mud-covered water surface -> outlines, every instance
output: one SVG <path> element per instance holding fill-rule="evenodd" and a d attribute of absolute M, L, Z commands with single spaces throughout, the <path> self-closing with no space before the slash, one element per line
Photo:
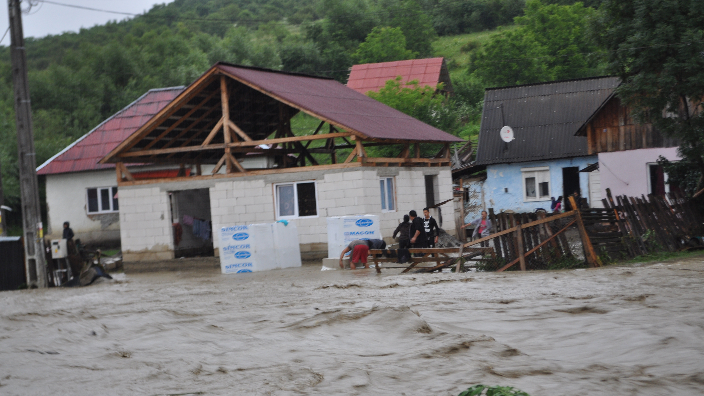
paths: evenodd
<path fill-rule="evenodd" d="M 379 275 L 371 271 L 320 271 L 320 266 L 227 276 L 212 272 L 183 272 L 116 276 L 116 280 L 82 288 L 0 292 L 0 393 L 7 395 L 67 394 L 74 395 L 118 394 L 369 395 L 455 395 L 472 384 L 511 385 L 536 395 L 704 395 L 704 257 L 672 263 L 561 272 Z"/>

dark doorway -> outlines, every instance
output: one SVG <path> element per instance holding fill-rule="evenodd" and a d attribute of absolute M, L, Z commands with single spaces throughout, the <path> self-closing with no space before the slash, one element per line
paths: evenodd
<path fill-rule="evenodd" d="M 563 179 L 563 203 L 565 210 L 572 210 L 568 197 L 569 196 L 576 192 L 581 196 L 580 188 L 579 171 L 579 167 L 566 167 L 562 169 Z"/>

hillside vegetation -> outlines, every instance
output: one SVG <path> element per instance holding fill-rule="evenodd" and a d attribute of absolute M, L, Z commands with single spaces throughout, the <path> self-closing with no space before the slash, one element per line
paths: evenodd
<path fill-rule="evenodd" d="M 149 89 L 189 84 L 217 61 L 329 76 L 345 83 L 351 64 L 436 56 L 446 56 L 457 95 L 443 104 L 442 119 L 438 119 L 436 110 L 414 116 L 464 138 L 470 138 L 478 131 L 483 89 L 489 86 L 588 76 L 600 73 L 594 48 L 586 38 L 585 25 L 598 0 L 575 4 L 571 1 L 501 0 L 177 0 L 167 5 L 157 5 L 145 14 L 131 19 L 64 34 L 26 40 L 37 161 L 39 165 Z M 19 199 L 16 139 L 9 48 L 0 46 L 0 153 L 6 203 L 18 209 Z M 517 68 L 498 67 L 496 62 L 521 57 Z M 404 95 L 409 91 L 390 87 L 389 93 Z M 405 101 L 417 100 L 417 93 L 410 92 Z"/>

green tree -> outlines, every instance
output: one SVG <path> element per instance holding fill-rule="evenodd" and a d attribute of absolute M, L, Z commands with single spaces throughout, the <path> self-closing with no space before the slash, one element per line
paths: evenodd
<path fill-rule="evenodd" d="M 504 86 L 537 82 L 551 79 L 545 63 L 545 49 L 538 44 L 534 39 L 520 30 L 510 30 L 493 35 L 488 43 L 474 53 L 471 59 L 470 72 L 473 76 L 483 81 L 490 86 Z"/>
<path fill-rule="evenodd" d="M 383 0 L 379 2 L 380 13 L 383 17 L 384 24 L 388 26 L 401 28 L 406 40 L 406 48 L 416 53 L 419 58 L 427 57 L 432 55 L 432 42 L 438 37 L 433 27 L 431 17 L 416 0 Z"/>
<path fill-rule="evenodd" d="M 540 0 L 528 0 L 525 10 L 525 16 L 514 18 L 518 27 L 495 34 L 485 46 L 473 54 L 470 71 L 490 85 L 509 85 L 531 83 L 543 81 L 586 77 L 600 74 L 597 57 L 593 54 L 597 49 L 590 39 L 587 28 L 594 10 L 586 7 L 580 2 L 570 5 L 543 4 Z"/>
<path fill-rule="evenodd" d="M 453 104 L 443 96 L 435 94 L 436 87 L 426 86 L 421 86 L 417 80 L 411 81 L 405 84 L 401 83 L 401 76 L 387 81 L 384 87 L 377 92 L 371 91 L 367 93 L 370 97 L 419 120 L 446 132 L 458 135 L 462 127 L 458 114 L 455 110 Z M 370 152 L 377 156 L 396 156 L 401 148 L 380 147 Z M 441 146 L 427 145 L 422 152 L 423 156 L 435 155 Z"/>
<path fill-rule="evenodd" d="M 413 59 L 417 55 L 413 51 L 406 49 L 406 40 L 400 28 L 384 27 L 374 27 L 366 38 L 366 40 L 360 44 L 357 50 L 353 55 L 353 59 L 358 63 L 368 63 L 385 62 L 398 60 Z"/>
<path fill-rule="evenodd" d="M 594 35 L 599 45 L 605 50 L 609 72 L 621 77 L 622 83 L 617 89 L 617 94 L 623 103 L 631 107 L 637 120 L 652 123 L 654 127 L 666 134 L 680 139 L 679 151 L 684 160 L 697 169 L 698 175 L 697 189 L 702 189 L 704 176 L 704 108 L 702 102 L 704 98 L 704 14 L 699 0 L 604 0 L 594 24 Z"/>

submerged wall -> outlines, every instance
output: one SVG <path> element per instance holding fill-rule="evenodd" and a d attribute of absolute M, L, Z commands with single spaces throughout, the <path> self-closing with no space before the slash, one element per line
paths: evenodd
<path fill-rule="evenodd" d="M 200 188 L 209 188 L 211 215 L 214 235 L 221 227 L 276 221 L 275 198 L 275 184 L 302 181 L 315 181 L 317 200 L 317 216 L 287 220 L 295 223 L 298 228 L 302 257 L 307 258 L 327 256 L 327 224 L 326 217 L 365 214 L 380 215 L 382 236 L 390 243 L 393 232 L 404 215 L 414 208 L 422 216 L 421 211 L 426 204 L 425 187 L 425 175 L 437 175 L 436 202 L 452 199 L 452 184 L 450 168 L 392 168 L 362 167 L 357 168 L 330 170 L 319 170 L 181 182 L 163 183 L 139 186 L 124 186 L 120 188 L 122 250 L 125 261 L 143 261 L 173 258 L 173 235 L 168 202 L 168 192 Z M 382 178 L 393 177 L 395 189 L 395 210 L 382 212 L 380 182 Z M 443 227 L 450 235 L 455 233 L 455 223 L 452 203 L 442 206 Z M 214 249 L 218 255 L 218 239 L 214 238 Z M 441 220 L 434 209 L 436 220 Z"/>

